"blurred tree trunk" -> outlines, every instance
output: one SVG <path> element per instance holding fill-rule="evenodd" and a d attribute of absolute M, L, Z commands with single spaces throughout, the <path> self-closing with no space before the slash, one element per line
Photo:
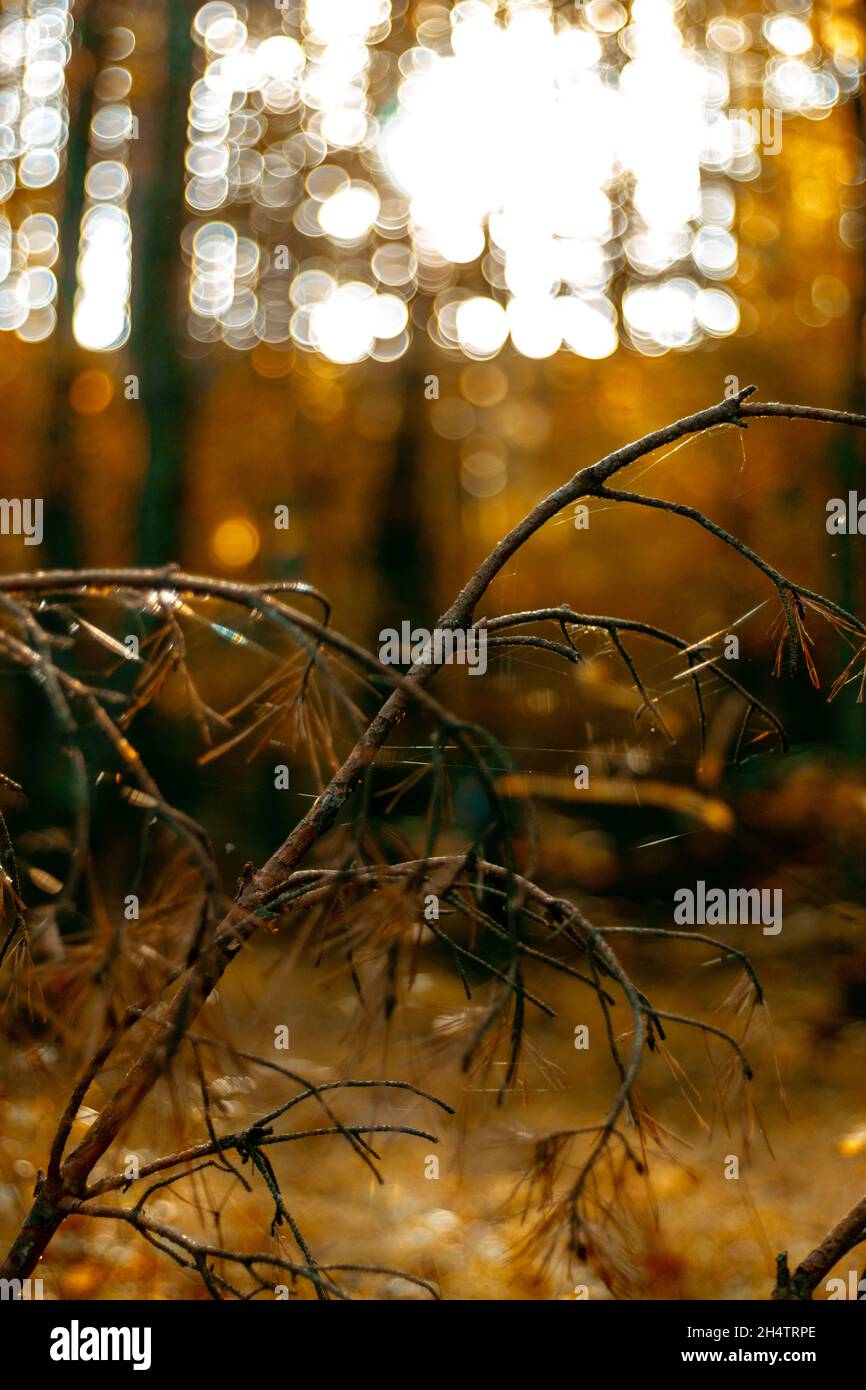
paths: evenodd
<path fill-rule="evenodd" d="M 398 596 L 400 607 L 399 617 L 428 626 L 435 609 L 432 556 L 424 509 L 421 422 L 424 404 L 424 366 L 418 348 L 410 349 L 405 364 L 402 419 L 395 441 L 385 500 L 378 517 L 373 547 L 373 557 L 376 573 L 386 594 Z"/>
<path fill-rule="evenodd" d="M 863 342 L 866 337 L 866 260 L 863 261 L 851 306 L 851 317 L 854 333 L 844 408 L 857 413 L 866 413 L 866 359 Z M 849 491 L 862 490 L 866 471 L 866 449 L 858 431 L 837 430 L 834 451 L 834 468 L 839 496 L 847 502 Z M 837 602 L 851 612 L 857 611 L 862 584 L 858 548 L 853 538 L 841 536 L 837 552 L 838 568 Z M 851 698 L 837 700 L 836 717 L 838 735 L 845 752 L 862 755 L 862 708 Z M 855 132 L 860 143 L 862 157 L 866 157 L 866 118 L 862 92 L 858 92 L 852 103 L 855 120 Z M 842 645 L 842 665 L 847 664 L 851 654 L 847 644 Z"/>
<path fill-rule="evenodd" d="M 143 564 L 156 564 L 178 559 L 184 463 L 190 426 L 188 366 L 178 350 L 181 329 L 177 291 L 181 267 L 180 238 L 184 216 L 184 171 L 189 93 L 193 77 L 193 43 L 190 30 L 195 7 L 186 0 L 166 0 L 164 7 L 166 34 L 164 47 L 165 75 L 163 89 L 146 118 L 153 126 L 141 134 L 149 142 L 149 175 L 139 203 L 137 223 L 141 230 L 137 246 L 132 348 L 135 367 L 140 383 L 140 397 L 148 428 L 148 464 L 141 495 L 139 518 L 139 561 Z"/>

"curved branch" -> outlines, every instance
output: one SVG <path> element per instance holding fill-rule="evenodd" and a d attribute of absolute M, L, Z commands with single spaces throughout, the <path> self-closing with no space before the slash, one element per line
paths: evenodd
<path fill-rule="evenodd" d="M 810 1300 L 813 1292 L 834 1266 L 844 1255 L 866 1240 L 866 1195 L 828 1233 L 821 1242 L 800 1263 L 791 1275 L 786 1251 L 777 1257 L 777 1281 L 772 1298 L 779 1300 Z"/>
<path fill-rule="evenodd" d="M 431 716 L 465 747 L 467 727 L 453 720 L 424 689 L 438 669 L 431 659 L 414 665 L 406 676 L 399 675 L 327 627 L 271 598 L 266 590 L 185 575 L 171 567 L 159 571 L 95 570 L 84 575 L 71 571 L 16 575 L 0 580 L 0 592 L 13 595 L 62 589 L 81 593 L 83 585 L 164 590 L 224 598 L 270 618 L 298 638 L 298 633 L 312 642 L 311 658 L 317 658 L 319 644 L 328 647 L 396 687 L 319 796 L 263 867 L 247 881 L 212 939 L 191 964 L 176 996 L 164 1005 L 158 1020 L 167 1026 L 145 1045 L 135 1064 L 103 1106 L 85 1138 L 47 1182 L 40 1183 L 32 1209 L 2 1271 L 8 1277 L 29 1274 L 65 1215 L 83 1190 L 89 1174 L 164 1073 L 181 1040 L 232 960 L 262 919 L 256 915 L 267 894 L 288 877 L 314 845 L 331 829 L 380 749 L 412 703 Z M 756 388 L 748 387 L 737 395 L 655 431 L 583 469 L 539 503 L 490 551 L 436 625 L 453 629 L 471 626 L 477 606 L 502 568 L 545 523 L 581 497 L 597 494 L 609 478 L 639 459 L 682 438 L 722 426 L 744 427 L 751 419 L 781 417 L 866 428 L 865 416 L 813 407 L 744 403 Z M 588 1175 L 628 1106 L 643 1051 L 657 1020 L 605 941 L 572 904 L 551 897 L 508 866 L 486 868 L 506 882 L 508 919 L 511 927 L 514 891 L 541 905 L 568 935 L 578 926 L 592 964 L 618 983 L 627 998 L 634 1023 L 630 1057 L 621 1072 L 621 1085 L 602 1130 L 571 1192 L 573 1223 L 579 1222 L 579 1199 Z M 631 630 L 659 636 L 647 626 L 602 619 L 596 624 L 610 633 Z M 190 1251 L 200 1263 L 213 1252 L 205 1246 Z M 745 695 L 737 681 L 718 668 L 717 675 Z M 172 1239 L 172 1235 L 153 1226 L 149 1234 Z M 667 635 L 663 638 L 682 651 L 686 645 Z M 522 1007 L 523 990 L 520 984 L 517 1003 Z"/>

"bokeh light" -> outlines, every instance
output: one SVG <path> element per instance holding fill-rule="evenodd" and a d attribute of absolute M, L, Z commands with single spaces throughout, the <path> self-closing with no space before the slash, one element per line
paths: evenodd
<path fill-rule="evenodd" d="M 104 371 L 94 368 L 88 368 L 77 374 L 71 383 L 69 396 L 72 409 L 79 415 L 95 415 L 105 410 L 113 398 L 114 388 L 111 378 Z"/>
<path fill-rule="evenodd" d="M 13 331 L 27 342 L 39 342 L 50 336 L 56 324 L 57 281 L 51 267 L 58 258 L 58 224 L 51 213 L 43 209 L 63 173 L 69 129 L 66 71 L 72 51 L 73 22 L 67 0 L 53 0 L 52 4 L 31 0 L 29 4 L 4 5 L 0 17 L 0 204 L 19 204 L 21 221 L 0 213 L 0 330 Z"/>
<path fill-rule="evenodd" d="M 218 344 L 245 353 L 261 344 L 316 354 L 336 364 L 397 360 L 425 327 L 438 347 L 482 362 L 504 351 L 540 361 L 564 351 L 594 361 L 614 354 L 620 342 L 651 356 L 735 332 L 741 318 L 732 283 L 740 272 L 738 191 L 757 181 L 794 117 L 819 121 L 859 90 L 863 40 L 858 24 L 841 16 L 814 20 L 806 2 L 764 15 L 712 13 L 679 0 L 593 0 L 580 6 L 544 0 L 460 0 L 450 7 L 375 0 L 298 0 L 260 8 L 208 0 L 191 19 L 199 64 L 190 90 L 184 168 L 188 221 L 180 241 L 188 276 L 188 329 L 204 350 Z M 69 133 L 66 81 L 74 34 L 71 6 L 58 0 L 4 0 L 0 20 L 0 202 L 12 209 L 0 213 L 0 328 L 38 342 L 55 326 L 58 237 L 27 223 L 53 215 L 43 203 L 14 212 L 20 193 L 46 194 L 62 180 Z M 93 351 L 118 350 L 131 331 L 133 78 L 125 62 L 137 42 L 131 29 L 115 28 L 95 77 L 72 329 L 80 346 Z M 837 223 L 842 244 L 856 248 L 866 236 L 859 212 L 842 209 Z M 794 197 L 807 216 L 816 215 L 802 179 Z"/>
<path fill-rule="evenodd" d="M 213 532 L 210 547 L 214 559 L 220 566 L 230 569 L 243 569 L 252 563 L 259 551 L 261 542 L 258 529 L 251 520 L 243 516 L 232 516 L 222 521 Z"/>

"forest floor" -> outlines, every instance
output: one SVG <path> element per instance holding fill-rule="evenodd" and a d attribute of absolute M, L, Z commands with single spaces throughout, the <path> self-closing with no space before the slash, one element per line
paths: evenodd
<path fill-rule="evenodd" d="M 593 1261 L 570 1269 L 560 1252 L 542 1267 L 521 1249 L 528 1227 L 514 1186 L 531 1159 L 534 1138 L 552 1130 L 599 1122 L 616 1087 L 597 1016 L 565 976 L 549 980 L 545 996 L 559 1016 L 535 1029 L 522 1090 L 496 1105 L 497 1076 L 461 1079 L 456 1054 L 431 1055 L 429 1040 L 445 1032 L 459 1002 L 453 977 L 436 963 L 422 963 L 390 1042 L 377 1039 L 362 1052 L 350 1026 L 359 1007 L 345 979 L 323 984 L 322 973 L 297 965 L 287 990 L 274 940 L 266 940 L 237 969 L 222 1012 L 249 1019 L 245 1002 L 256 1000 L 257 1027 L 228 1030 L 243 1049 L 267 1054 L 318 1084 L 348 1075 L 409 1080 L 457 1106 L 453 1118 L 408 1093 L 365 1091 L 335 1101 L 342 1120 L 408 1125 L 437 1133 L 440 1144 L 401 1135 L 375 1139 L 385 1181 L 380 1187 L 347 1145 L 332 1135 L 270 1150 L 290 1209 L 320 1262 L 369 1262 L 419 1273 L 449 1298 L 608 1298 L 603 1271 Z M 763 964 L 784 1100 L 766 1027 L 754 1022 L 746 1044 L 756 1072 L 751 1090 L 759 1119 L 746 1145 L 736 1101 L 724 1120 L 713 1082 L 726 1046 L 690 1028 L 672 1026 L 671 1050 L 696 1089 L 686 1097 L 660 1058 L 649 1059 L 641 1083 L 641 1096 L 670 1134 L 669 1155 L 651 1160 L 649 1177 L 628 1183 L 635 1217 L 628 1254 L 617 1259 L 619 1297 L 693 1299 L 765 1299 L 772 1288 L 775 1253 L 786 1248 L 797 1259 L 862 1195 L 866 1181 L 866 1022 L 832 1026 L 834 959 L 822 949 L 817 954 L 791 940 L 787 959 L 774 952 Z M 56 1235 L 43 1270 L 46 1296 L 64 1298 L 201 1297 L 201 1285 L 118 1225 L 73 1219 Z M 45 1153 L 60 1075 L 40 1095 L 17 1066 L 0 1122 L 0 1236 L 11 1238 Z M 722 966 L 694 969 L 694 945 L 660 944 L 628 952 L 629 964 L 656 1006 L 713 1020 Z M 214 1083 L 216 1128 L 231 1132 L 286 1097 L 288 1082 L 234 1063 L 223 1053 L 224 1071 Z M 202 1133 L 193 1093 L 179 1077 L 172 1098 L 131 1132 L 128 1143 L 143 1159 Z M 222 1240 L 249 1248 L 290 1250 L 290 1240 L 268 1236 L 270 1204 L 262 1189 L 232 1196 L 220 1214 Z M 154 1196 L 150 1211 L 199 1235 L 217 1228 L 189 1205 L 192 1184 Z M 419 1292 L 395 1277 L 373 1281 L 356 1278 L 346 1284 L 363 1296 L 407 1297 Z M 198 1195 L 209 1208 L 221 1207 L 228 1187 L 221 1175 L 205 1175 Z M 315 1127 L 321 1122 L 310 1100 L 286 1117 L 288 1129 Z M 574 1049 L 574 1026 L 590 1022 L 590 1049 Z M 289 1050 L 273 1053 L 273 1028 L 289 1027 Z M 739 1178 L 726 1177 L 732 1155 L 739 1160 Z"/>

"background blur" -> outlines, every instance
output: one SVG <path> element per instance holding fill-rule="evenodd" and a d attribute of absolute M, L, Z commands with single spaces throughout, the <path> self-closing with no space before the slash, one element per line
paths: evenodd
<path fill-rule="evenodd" d="M 539 497 L 606 452 L 754 381 L 762 398 L 862 410 L 866 177 L 860 82 L 866 36 L 861 5 L 590 0 L 591 4 L 290 0 L 288 5 L 2 1 L 0 37 L 0 483 L 4 497 L 45 499 L 43 545 L 0 535 L 2 570 L 179 562 L 186 570 L 251 580 L 305 578 L 331 597 L 336 628 L 375 648 L 380 629 L 411 619 L 431 626 L 486 551 Z M 756 1089 L 774 1153 L 756 1144 L 753 1168 L 733 1199 L 720 1175 L 730 1144 L 706 1083 L 706 1134 L 659 1072 L 654 1097 L 675 1132 L 689 1134 L 688 1169 L 659 1167 L 660 1228 L 647 1217 L 636 1280 L 640 1297 L 764 1297 L 772 1284 L 772 1253 L 813 1240 L 861 1193 L 866 1164 L 863 740 L 856 681 L 828 705 L 827 692 L 850 655 L 830 628 L 810 625 L 821 685 L 774 675 L 776 602 L 753 568 L 684 519 L 592 504 L 588 531 L 563 518 L 532 541 L 492 589 L 489 612 L 560 602 L 655 623 L 693 641 L 738 625 L 741 680 L 786 720 L 793 747 L 788 759 L 751 752 L 741 769 L 714 775 L 737 820 L 731 836 L 683 823 L 673 811 L 581 812 L 543 805 L 542 884 L 579 897 L 603 921 L 668 922 L 673 888 L 698 879 L 783 885 L 787 915 L 780 939 L 749 938 L 769 992 L 790 1115 L 780 1099 L 767 1038 L 758 1039 Z M 336 1201 L 357 1249 L 432 1271 L 451 1295 L 569 1297 L 569 1277 L 558 1267 L 541 1276 L 501 1258 L 518 1229 L 507 1205 L 520 1133 L 541 1132 L 594 1100 L 568 1080 L 568 1047 L 549 1038 L 566 1080 L 554 1094 L 539 1075 L 502 1116 L 470 1094 L 461 1115 L 475 1137 L 466 1151 L 449 1139 L 447 1173 L 433 1197 L 395 1145 L 393 1187 L 372 1199 L 344 1158 L 295 1176 L 324 1222 Z M 623 484 L 699 507 L 782 571 L 863 614 L 863 539 L 827 534 L 827 501 L 858 487 L 865 445 L 856 433 L 779 421 L 716 432 L 632 470 Z M 441 695 L 492 729 L 524 770 L 566 775 L 581 761 L 605 775 L 693 783 L 698 753 L 693 711 L 674 695 L 669 712 L 675 748 L 633 721 L 635 700 L 604 656 L 575 673 L 536 653 L 495 656 L 486 681 L 442 675 Z M 274 793 L 272 770 L 237 754 L 198 768 L 181 691 L 169 685 L 138 727 L 138 746 L 168 798 L 201 819 L 222 851 L 227 881 L 268 854 L 311 793 L 300 768 L 289 795 Z M 21 672 L 0 669 L 0 767 L 26 787 L 29 805 L 10 816 L 13 836 L 63 821 L 65 790 L 49 725 Z M 64 1296 L 190 1295 L 189 1285 L 112 1232 L 110 1250 L 66 1230 L 53 1268 Z M 62 1052 L 39 1082 L 12 1060 L 0 1155 L 0 1218 L 13 1229 L 63 1077 Z M 302 963 L 291 983 L 303 1058 L 324 1075 L 339 1064 L 341 990 Z M 370 1060 L 373 1073 L 406 1056 L 454 990 L 441 964 L 431 960 L 398 1036 Z M 681 949 L 632 948 L 659 990 L 712 1000 L 712 969 L 695 981 Z M 190 655 L 214 706 L 235 692 L 234 656 L 205 630 Z M 123 879 L 124 831 L 106 809 L 95 825 L 101 896 L 112 902 Z M 229 999 L 259 999 L 279 953 L 260 941 Z M 456 1070 L 424 1066 L 424 1084 L 457 1101 Z M 652 652 L 644 676 L 668 691 L 675 665 Z M 702 1078 L 704 1044 L 688 1034 L 676 1054 Z M 289 530 L 274 527 L 278 506 L 289 507 Z"/>

